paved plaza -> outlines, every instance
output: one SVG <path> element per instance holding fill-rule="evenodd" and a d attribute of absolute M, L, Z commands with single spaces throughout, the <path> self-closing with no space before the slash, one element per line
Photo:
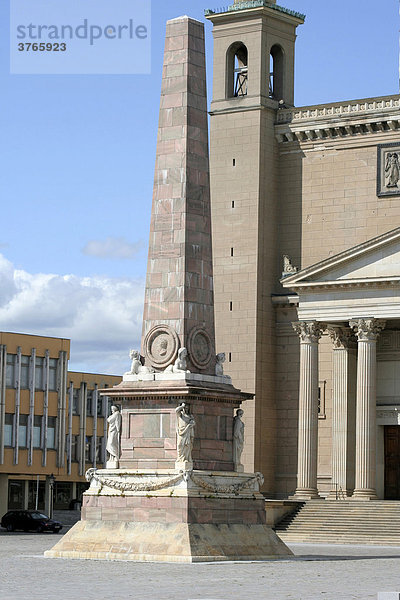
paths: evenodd
<path fill-rule="evenodd" d="M 0 535 L 0 600 L 70 600 L 80 598 L 91 600 L 113 599 L 162 600 L 298 600 L 320 599 L 329 600 L 376 599 L 378 591 L 400 591 L 400 547 L 348 546 L 315 546 L 307 544 L 291 545 L 297 558 L 290 560 L 282 560 L 257 563 L 177 564 L 87 561 L 43 558 L 43 552 L 53 546 L 61 536 L 49 534 L 6 533 L 2 531 Z"/>

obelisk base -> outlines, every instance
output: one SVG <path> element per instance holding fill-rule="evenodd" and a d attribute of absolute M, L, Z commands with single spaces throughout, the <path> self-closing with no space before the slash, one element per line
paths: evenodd
<path fill-rule="evenodd" d="M 175 470 L 151 472 L 92 470 L 87 473 L 91 481 L 91 487 L 83 496 L 82 519 L 44 556 L 52 558 L 61 557 L 65 558 L 167 562 L 192 562 L 261 560 L 292 556 L 291 552 L 266 523 L 265 502 L 258 489 L 262 479 L 261 474 L 195 471 L 179 472 Z"/>

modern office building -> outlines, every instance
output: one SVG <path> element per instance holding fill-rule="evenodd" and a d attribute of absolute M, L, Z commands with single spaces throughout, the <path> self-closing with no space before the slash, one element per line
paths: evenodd
<path fill-rule="evenodd" d="M 68 372 L 70 341 L 65 339 L 0 332 L 0 515 L 12 508 L 38 508 L 49 512 L 51 499 L 54 509 L 71 509 L 87 486 L 84 476 L 86 469 L 105 464 L 106 419 L 110 410 L 108 397 L 98 395 L 98 389 L 112 386 L 120 382 L 121 377 L 104 375 Z"/>

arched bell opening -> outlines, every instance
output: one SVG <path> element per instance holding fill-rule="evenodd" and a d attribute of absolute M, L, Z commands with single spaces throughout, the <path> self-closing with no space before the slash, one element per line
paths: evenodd
<path fill-rule="evenodd" d="M 226 94 L 228 98 L 238 98 L 246 96 L 248 92 L 248 51 L 246 46 L 241 42 L 236 42 L 229 47 L 227 55 Z"/>
<path fill-rule="evenodd" d="M 284 52 L 281 46 L 276 44 L 277 45 L 272 46 L 270 53 L 269 87 L 269 98 L 279 101 L 284 100 L 284 79 L 285 57 Z"/>

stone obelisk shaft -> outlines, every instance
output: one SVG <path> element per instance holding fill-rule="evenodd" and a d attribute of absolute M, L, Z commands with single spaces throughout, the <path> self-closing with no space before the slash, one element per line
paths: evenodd
<path fill-rule="evenodd" d="M 192 372 L 213 373 L 215 361 L 215 347 L 209 178 L 207 109 L 204 32 L 203 24 L 187 17 L 182 17 L 168 22 L 165 48 L 150 237 L 144 313 L 142 351 L 147 365 L 162 370 L 176 358 L 179 346 L 188 348 L 188 367 Z"/>

